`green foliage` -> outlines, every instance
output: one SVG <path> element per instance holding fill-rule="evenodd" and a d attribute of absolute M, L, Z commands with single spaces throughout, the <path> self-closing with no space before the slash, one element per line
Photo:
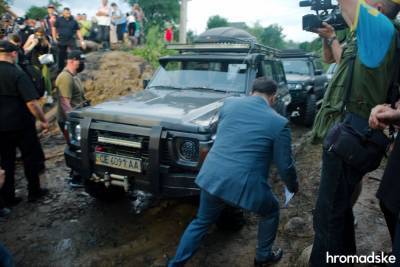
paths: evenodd
<path fill-rule="evenodd" d="M 29 18 L 37 20 L 42 19 L 47 15 L 47 7 L 45 7 L 31 6 L 27 11 L 25 15 Z"/>
<path fill-rule="evenodd" d="M 193 31 L 189 30 L 187 33 L 187 43 L 191 44 L 192 43 L 194 42 L 195 37 L 195 33 Z"/>
<path fill-rule="evenodd" d="M 322 43 L 321 38 L 317 38 L 311 42 L 304 42 L 299 44 L 299 48 L 308 52 L 321 52 L 322 50 Z"/>
<path fill-rule="evenodd" d="M 0 15 L 1 15 L 7 11 L 8 5 L 10 1 L 6 0 L 0 0 Z"/>
<path fill-rule="evenodd" d="M 229 23 L 227 19 L 222 17 L 218 15 L 217 15 L 210 17 L 207 22 L 207 30 L 210 29 L 220 27 L 226 27 L 230 24 Z"/>
<path fill-rule="evenodd" d="M 133 50 L 133 54 L 142 57 L 147 61 L 156 69 L 159 65 L 159 61 L 158 61 L 160 57 L 175 54 L 175 52 L 171 50 L 166 49 L 165 44 L 163 40 L 163 36 L 158 26 L 150 27 L 146 36 L 146 45 L 143 47 L 139 47 Z"/>
<path fill-rule="evenodd" d="M 52 4 L 54 5 L 56 10 L 61 10 L 59 9 L 63 6 L 62 5 L 59 0 L 49 0 L 48 3 L 48 4 Z"/>
<path fill-rule="evenodd" d="M 127 0 L 128 3 L 132 5 L 138 3 L 144 12 L 147 19 L 147 23 L 145 23 L 145 27 L 148 29 L 153 26 L 158 26 L 159 28 L 163 28 L 165 22 L 170 21 L 173 23 L 178 23 L 180 15 L 180 7 L 179 0 L 161 0 L 163 1 L 157 0 Z"/>
<path fill-rule="evenodd" d="M 258 42 L 265 45 L 280 49 L 286 48 L 286 44 L 284 39 L 285 37 L 283 33 L 283 28 L 277 24 L 273 24 L 268 26 L 269 27 L 264 27 L 258 22 L 256 22 L 253 27 L 249 28 L 249 32 L 257 38 Z"/>

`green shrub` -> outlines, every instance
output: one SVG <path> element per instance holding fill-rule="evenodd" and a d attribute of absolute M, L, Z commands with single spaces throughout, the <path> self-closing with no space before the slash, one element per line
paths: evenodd
<path fill-rule="evenodd" d="M 134 55 L 142 57 L 147 61 L 156 69 L 159 65 L 159 58 L 164 56 L 176 54 L 173 50 L 168 50 L 163 40 L 163 36 L 158 26 L 152 26 L 149 30 L 146 36 L 146 41 L 144 46 L 136 48 L 132 51 Z"/>

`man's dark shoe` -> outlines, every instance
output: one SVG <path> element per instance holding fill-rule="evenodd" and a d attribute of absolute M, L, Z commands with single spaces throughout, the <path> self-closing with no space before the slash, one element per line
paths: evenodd
<path fill-rule="evenodd" d="M 71 181 L 68 182 L 68 184 L 72 189 L 83 188 L 84 186 L 82 183 L 71 180 Z"/>
<path fill-rule="evenodd" d="M 82 178 L 80 175 L 75 175 L 77 174 L 73 175 L 72 174 L 71 178 L 68 183 L 69 185 L 72 189 L 83 188 L 84 186 L 82 182 L 83 179 Z"/>
<path fill-rule="evenodd" d="M 28 202 L 35 202 L 40 199 L 49 194 L 49 190 L 47 189 L 38 189 L 40 190 L 34 193 L 29 194 L 28 197 Z"/>
<path fill-rule="evenodd" d="M 283 251 L 281 248 L 277 248 L 276 251 L 272 251 L 271 256 L 268 260 L 264 261 L 257 261 L 255 258 L 254 262 L 254 266 L 257 267 L 264 267 L 269 266 L 276 263 L 281 260 L 281 259 L 283 255 Z"/>
<path fill-rule="evenodd" d="M 16 197 L 9 199 L 5 199 L 4 202 L 6 207 L 12 207 L 17 206 L 20 202 L 21 204 L 22 198 L 20 197 Z"/>

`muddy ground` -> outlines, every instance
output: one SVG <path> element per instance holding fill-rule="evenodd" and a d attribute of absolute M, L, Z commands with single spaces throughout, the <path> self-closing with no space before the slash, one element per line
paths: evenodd
<path fill-rule="evenodd" d="M 0 221 L 0 240 L 13 252 L 17 266 L 164 266 L 167 259 L 173 255 L 182 232 L 196 213 L 196 202 L 191 199 L 165 200 L 141 214 L 136 214 L 129 198 L 113 203 L 99 202 L 87 195 L 82 189 L 72 191 L 67 184 L 68 169 L 65 165 L 63 157 L 64 142 L 61 135 L 54 131 L 50 135 L 43 137 L 42 141 L 47 159 L 48 174 L 47 184 L 52 193 L 49 197 L 36 204 L 27 203 L 25 184 L 20 165 L 17 182 L 18 194 L 26 200 L 13 209 L 9 218 Z M 307 129 L 295 127 L 293 133 L 294 142 L 297 150 L 296 157 L 301 186 L 300 192 L 286 209 L 281 209 L 281 221 L 276 244 L 284 249 L 284 258 L 277 266 L 298 266 L 298 259 L 303 249 L 312 243 L 313 234 L 312 227 L 312 212 L 319 181 L 321 147 L 309 145 L 303 142 Z M 255 253 L 257 219 L 254 215 L 246 214 L 247 224 L 240 232 L 225 232 L 212 227 L 199 251 L 187 266 L 252 266 Z M 368 254 L 372 251 L 389 250 L 389 237 L 376 200 L 374 196 L 381 175 L 379 171 L 364 180 L 364 189 L 359 202 L 355 207 L 355 213 L 358 221 L 357 232 L 358 250 L 360 254 Z M 273 174 L 272 179 L 275 191 L 282 197 L 282 185 Z"/>

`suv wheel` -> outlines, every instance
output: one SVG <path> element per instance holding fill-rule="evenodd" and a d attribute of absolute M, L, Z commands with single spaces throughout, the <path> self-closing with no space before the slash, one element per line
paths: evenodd
<path fill-rule="evenodd" d="M 316 100 L 316 96 L 314 94 L 310 94 L 309 96 L 308 94 L 307 100 L 304 106 L 304 109 L 302 110 L 300 114 L 300 118 L 299 118 L 301 122 L 304 126 L 310 127 L 313 125 L 317 110 Z"/>
<path fill-rule="evenodd" d="M 124 189 L 120 187 L 111 186 L 107 188 L 103 183 L 96 183 L 92 181 L 86 180 L 85 183 L 85 191 L 93 197 L 99 200 L 109 202 L 121 199 L 126 195 Z"/>

